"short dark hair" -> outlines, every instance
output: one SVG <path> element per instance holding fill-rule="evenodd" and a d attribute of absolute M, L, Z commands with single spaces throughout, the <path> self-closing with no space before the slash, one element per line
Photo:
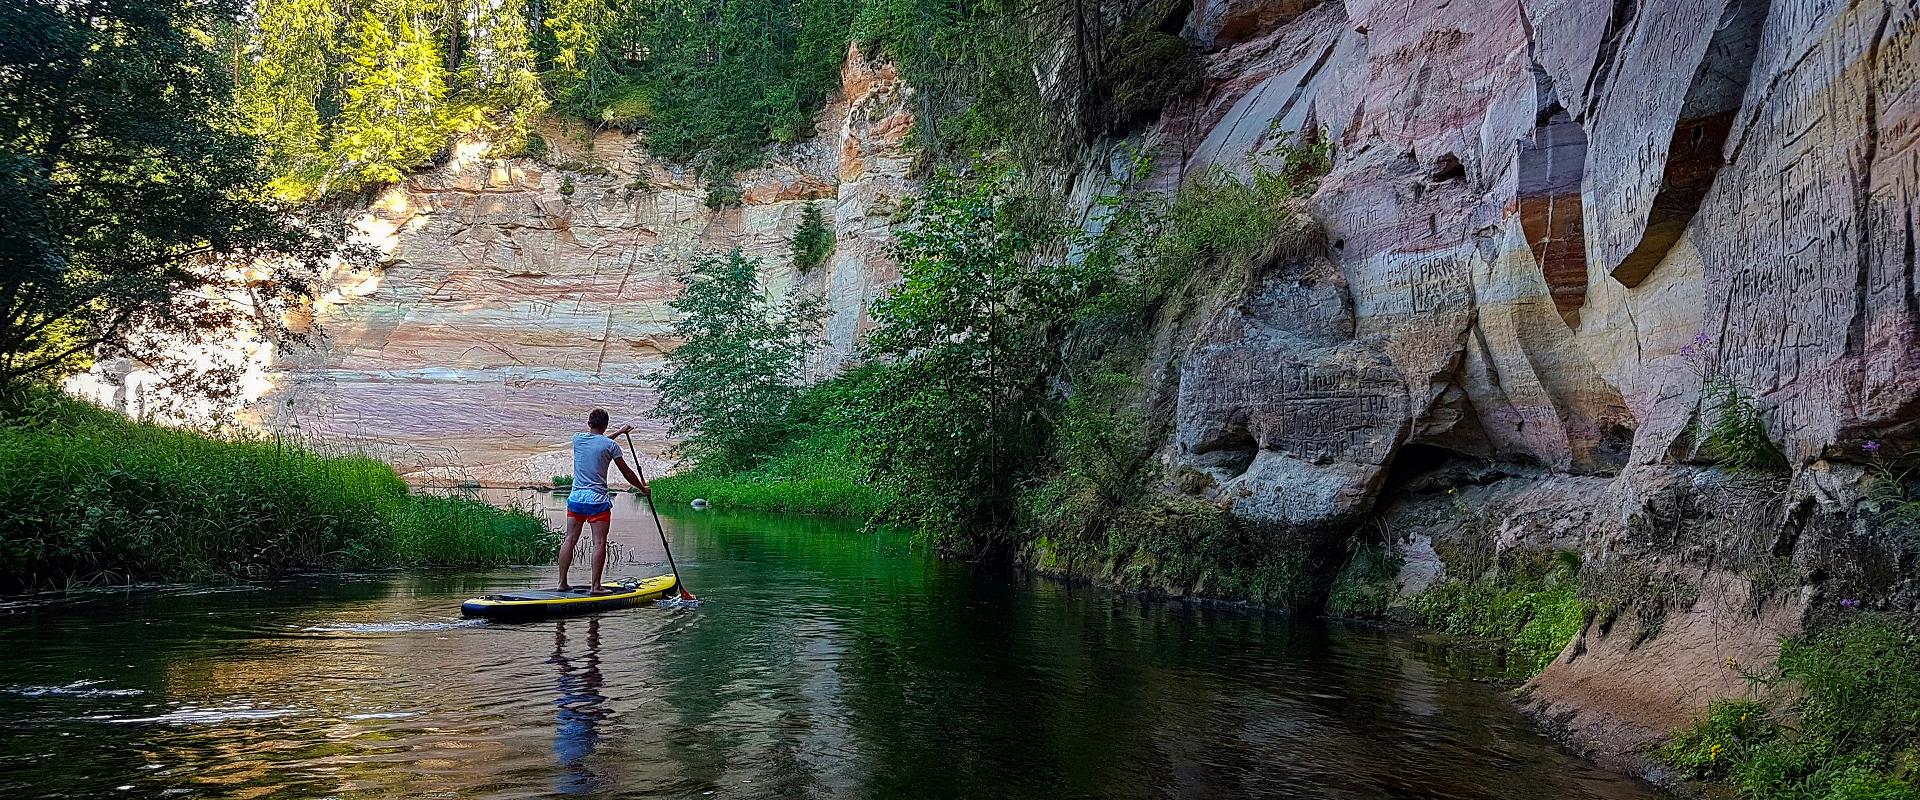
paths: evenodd
<path fill-rule="evenodd" d="M 590 413 L 588 417 L 588 425 L 591 430 L 603 430 L 608 426 L 609 420 L 609 416 L 606 410 L 599 408 L 595 408 Z"/>

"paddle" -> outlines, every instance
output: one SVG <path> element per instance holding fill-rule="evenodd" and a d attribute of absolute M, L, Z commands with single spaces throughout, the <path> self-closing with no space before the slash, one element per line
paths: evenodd
<path fill-rule="evenodd" d="M 645 499 L 652 515 L 671 569 L 675 579 L 675 585 L 679 590 L 681 600 L 691 601 L 698 599 L 684 586 L 679 575 L 664 529 L 652 500 L 649 486 L 649 491 L 640 493 Z M 647 483 L 644 473 L 644 469 L 637 458 L 637 453 L 632 443 L 630 433 L 624 434 L 633 465 L 643 484 Z"/>

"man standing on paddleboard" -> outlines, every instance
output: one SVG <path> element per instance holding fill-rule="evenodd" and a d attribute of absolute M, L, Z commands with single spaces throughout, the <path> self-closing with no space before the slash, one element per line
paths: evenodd
<path fill-rule="evenodd" d="M 627 481 L 641 493 L 650 496 L 650 488 L 624 460 L 621 446 L 610 437 L 629 433 L 633 427 L 629 425 L 608 435 L 606 431 L 610 417 L 605 409 L 594 408 L 588 416 L 588 432 L 576 433 L 572 440 L 574 466 L 572 490 L 567 500 L 567 533 L 558 555 L 561 591 L 571 591 L 568 575 L 583 524 L 591 527 L 594 545 L 594 557 L 589 595 L 609 594 L 602 584 L 607 555 L 607 543 L 612 504 L 607 485 L 607 469 L 610 462 L 616 464 Z"/>

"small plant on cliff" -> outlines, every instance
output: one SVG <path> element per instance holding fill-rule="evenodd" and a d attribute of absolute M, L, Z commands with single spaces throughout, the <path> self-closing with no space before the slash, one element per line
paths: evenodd
<path fill-rule="evenodd" d="M 1700 397 L 1709 417 L 1700 431 L 1702 450 L 1735 472 L 1767 474 L 1785 472 L 1790 468 L 1785 455 L 1769 436 L 1763 412 L 1753 394 L 1721 371 L 1711 351 L 1713 338 L 1702 331 L 1680 348 L 1679 353 L 1687 367 L 1700 381 Z"/>
<path fill-rule="evenodd" d="M 1712 704 L 1706 717 L 1693 727 L 1678 733 L 1658 754 L 1694 778 L 1729 782 L 1744 800 L 1912 800 L 1920 797 L 1920 786 L 1913 779 L 1920 762 L 1920 634 L 1913 619 L 1858 611 L 1853 605 L 1843 606 L 1841 617 L 1808 634 L 1783 641 L 1776 671 L 1758 680 L 1775 691 L 1766 702 L 1724 701 Z"/>
<path fill-rule="evenodd" d="M 1710 452 L 1729 468 L 1737 472 L 1758 473 L 1778 473 L 1787 471 L 1789 466 L 1783 453 L 1770 437 L 1762 411 L 1751 393 L 1729 380 L 1723 378 L 1709 383 L 1702 393 L 1712 407 L 1712 419 L 1705 429 L 1705 445 Z"/>
<path fill-rule="evenodd" d="M 1876 440 L 1862 443 L 1862 452 L 1867 454 L 1870 482 L 1864 509 L 1875 516 L 1883 525 L 1905 538 L 1910 546 L 1920 547 L 1920 490 L 1915 489 L 1920 480 L 1920 453 L 1909 453 L 1902 457 L 1882 455 L 1883 444 Z"/>
<path fill-rule="evenodd" d="M 791 258 L 796 270 L 807 272 L 825 263 L 834 248 L 834 232 L 825 222 L 823 213 L 816 203 L 808 202 L 803 207 L 800 221 L 795 231 L 791 244 Z"/>
<path fill-rule="evenodd" d="M 749 469 L 787 437 L 781 422 L 791 402 L 800 392 L 801 367 L 819 318 L 819 303 L 794 297 L 776 301 L 763 290 L 756 277 L 758 262 L 735 250 L 725 255 L 708 253 L 697 256 L 692 267 L 678 278 L 682 292 L 668 304 L 678 313 L 673 332 L 683 343 L 667 355 L 665 368 L 651 379 L 661 394 L 655 413 L 671 421 L 671 432 L 680 438 L 678 453 L 700 469 L 723 473 Z"/>

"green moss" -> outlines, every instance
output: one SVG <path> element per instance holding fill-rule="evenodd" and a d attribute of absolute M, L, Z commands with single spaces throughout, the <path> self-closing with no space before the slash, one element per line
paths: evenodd
<path fill-rule="evenodd" d="M 1551 663 L 1586 623 L 1586 604 L 1578 597 L 1579 560 L 1572 553 L 1509 553 L 1491 576 L 1441 582 L 1417 596 L 1411 604 L 1424 624 L 1454 634 L 1484 637 L 1502 642 L 1508 649 L 1509 675 L 1529 678 Z"/>
<path fill-rule="evenodd" d="M 1775 675 L 1754 677 L 1774 692 L 1766 701 L 1722 701 L 1711 704 L 1707 715 L 1692 727 L 1676 733 L 1657 755 L 1692 778 L 1727 782 L 1743 800 L 1913 800 L 1920 795 L 1914 776 L 1920 765 L 1915 749 L 1920 743 L 1920 634 L 1913 619 L 1888 615 L 1857 613 L 1808 635 L 1784 640 Z"/>

